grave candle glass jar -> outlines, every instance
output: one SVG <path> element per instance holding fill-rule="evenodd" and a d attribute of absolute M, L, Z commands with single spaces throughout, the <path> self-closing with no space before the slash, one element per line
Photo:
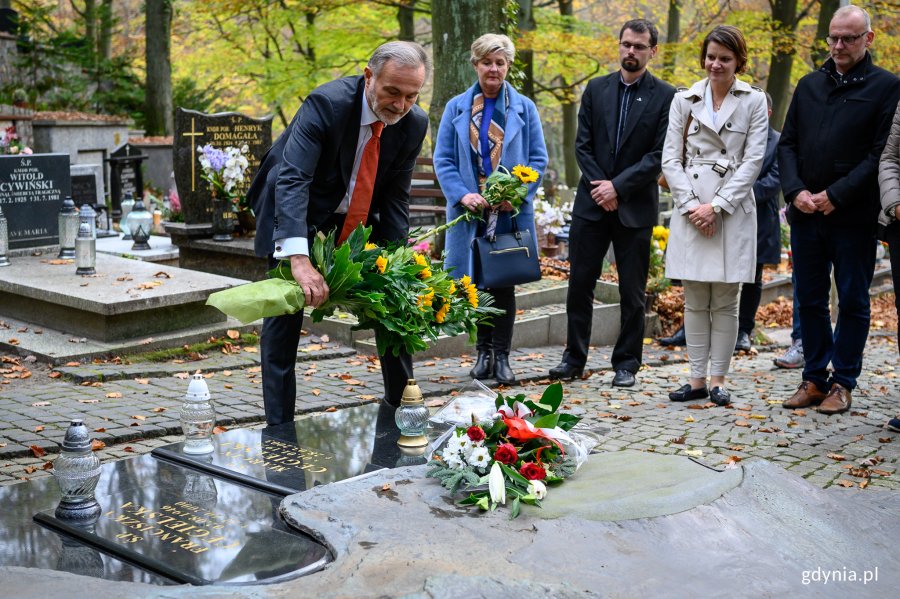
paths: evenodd
<path fill-rule="evenodd" d="M 0 207 L 0 267 L 5 266 L 9 266 L 10 262 L 7 255 L 9 250 L 8 227 L 8 222 L 2 211 L 2 207 Z"/>
<path fill-rule="evenodd" d="M 142 200 L 139 197 L 135 202 L 133 207 L 125 220 L 134 242 L 131 250 L 149 250 L 151 248 L 148 242 L 152 225 L 153 218 L 152 213 L 145 208 Z"/>
<path fill-rule="evenodd" d="M 211 441 L 212 431 L 215 425 L 215 411 L 210 399 L 210 393 L 206 382 L 201 374 L 194 374 L 189 384 L 181 410 L 181 423 L 185 438 L 183 452 L 189 454 L 201 454 L 213 452 L 214 447 Z"/>
<path fill-rule="evenodd" d="M 121 203 L 121 215 L 119 223 L 120 229 L 123 234 L 122 240 L 132 240 L 132 234 L 127 225 L 127 218 L 135 203 L 133 195 L 130 192 L 126 194 L 125 198 Z"/>
<path fill-rule="evenodd" d="M 92 237 L 96 240 L 96 227 L 97 213 L 90 204 L 83 204 L 80 208 L 80 224 L 87 223 L 90 227 Z"/>
<path fill-rule="evenodd" d="M 408 383 L 402 394 L 401 404 L 395 413 L 395 422 L 400 431 L 401 435 L 397 443 L 402 447 L 419 447 L 427 445 L 427 439 L 424 435 L 430 413 L 424 402 L 421 390 L 414 379 L 408 379 Z"/>
<path fill-rule="evenodd" d="M 94 496 L 94 492 L 100 477 L 101 470 L 99 458 L 92 452 L 92 443 L 87 428 L 81 419 L 73 419 L 66 432 L 59 457 L 54 462 L 53 473 L 63 494 L 55 513 L 57 518 L 84 520 L 96 517 L 100 513 L 101 509 Z"/>
<path fill-rule="evenodd" d="M 59 243 L 60 247 L 58 258 L 63 259 L 75 259 L 75 240 L 78 233 L 79 221 L 79 214 L 71 197 L 66 197 L 61 206 L 59 213 L 58 221 Z"/>
<path fill-rule="evenodd" d="M 80 226 L 78 235 L 75 241 L 75 251 L 76 275 L 91 275 L 95 274 L 96 254 L 96 240 L 92 235 L 91 225 L 83 221 Z"/>

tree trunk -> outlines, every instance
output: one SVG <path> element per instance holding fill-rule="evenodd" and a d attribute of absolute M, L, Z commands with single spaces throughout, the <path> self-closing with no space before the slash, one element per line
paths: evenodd
<path fill-rule="evenodd" d="M 810 56 L 813 63 L 813 68 L 818 68 L 830 56 L 825 40 L 829 33 L 829 28 L 831 19 L 834 13 L 841 5 L 840 0 L 820 0 L 820 11 L 818 20 L 816 38 L 814 44 L 814 49 Z"/>
<path fill-rule="evenodd" d="M 171 29 L 173 14 L 172 0 L 146 0 L 145 12 L 146 58 L 145 118 L 146 136 L 171 135 L 173 131 L 173 112 L 170 47 Z"/>
<path fill-rule="evenodd" d="M 666 42 L 667 47 L 663 50 L 662 79 L 670 79 L 674 74 L 676 63 L 676 46 L 680 39 L 680 27 L 681 5 L 682 0 L 669 0 L 667 21 Z"/>
<path fill-rule="evenodd" d="M 505 18 L 504 12 L 505 0 L 432 0 L 432 24 L 434 71 L 439 74 L 434 80 L 434 87 L 429 116 L 431 121 L 432 139 L 436 139 L 438 126 L 446 103 L 453 97 L 461 93 L 473 84 L 475 77 L 469 58 L 471 44 L 476 38 L 485 33 L 502 31 Z"/>
<path fill-rule="evenodd" d="M 561 103 L 562 113 L 564 171 L 566 185 L 573 189 L 577 187 L 581 174 L 577 163 L 575 147 L 576 143 L 578 104 L 573 93 L 570 99 Z M 574 16 L 573 8 L 574 0 L 558 0 L 559 11 L 561 16 L 570 17 Z M 567 83 L 563 77 L 562 81 L 564 87 Z M 567 24 L 566 29 L 571 29 Z"/>
<path fill-rule="evenodd" d="M 97 52 L 99 59 L 107 61 L 112 58 L 111 47 L 113 24 L 113 13 L 112 6 L 113 0 L 102 0 L 98 13 L 99 29 Z"/>
<path fill-rule="evenodd" d="M 85 6 L 83 16 L 85 24 L 85 37 L 89 54 L 91 58 L 90 62 L 93 68 L 96 62 L 97 48 L 97 15 L 96 0 L 85 0 Z"/>
<path fill-rule="evenodd" d="M 401 0 L 398 9 L 398 16 L 399 34 L 398 39 L 402 41 L 415 41 L 415 8 L 416 0 Z"/>
<path fill-rule="evenodd" d="M 776 129 L 781 130 L 790 100 L 790 76 L 796 49 L 797 0 L 774 0 L 772 7 L 773 33 L 773 50 L 770 60 L 770 65 L 767 89 L 773 100 L 773 111 L 769 123 Z"/>
<path fill-rule="evenodd" d="M 522 49 L 517 51 L 519 62 L 521 63 L 522 79 L 522 86 L 521 93 L 534 101 L 533 51 L 530 49 Z M 535 30 L 536 26 L 533 7 L 533 0 L 519 0 L 519 9 L 518 28 L 520 32 L 531 32 Z"/>

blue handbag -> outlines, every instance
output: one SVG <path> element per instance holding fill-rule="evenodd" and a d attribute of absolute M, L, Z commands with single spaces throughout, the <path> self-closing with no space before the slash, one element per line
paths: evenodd
<path fill-rule="evenodd" d="M 519 230 L 516 217 L 512 217 L 512 231 L 508 233 L 492 234 L 474 238 L 472 242 L 474 283 L 480 289 L 503 288 L 540 280 L 541 276 L 540 265 L 535 239 L 530 230 Z"/>

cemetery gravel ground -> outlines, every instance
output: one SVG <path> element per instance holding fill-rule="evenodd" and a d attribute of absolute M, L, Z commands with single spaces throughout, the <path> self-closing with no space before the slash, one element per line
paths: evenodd
<path fill-rule="evenodd" d="M 701 403 L 690 405 L 670 403 L 665 394 L 684 383 L 688 371 L 684 349 L 645 345 L 645 366 L 638 375 L 638 385 L 630 390 L 610 387 L 609 346 L 592 349 L 588 365 L 591 376 L 565 384 L 565 408 L 584 417 L 584 422 L 606 428 L 601 447 L 609 452 L 625 448 L 685 455 L 716 468 L 745 459 L 766 458 L 818 486 L 835 488 L 842 492 L 865 492 L 872 489 L 900 490 L 900 435 L 883 429 L 884 422 L 900 410 L 896 338 L 893 333 L 874 331 L 869 339 L 863 372 L 851 412 L 836 416 L 823 416 L 812 410 L 786 411 L 779 405 L 800 382 L 800 372 L 774 369 L 771 359 L 784 350 L 783 343 L 734 358 L 729 384 L 735 403 L 728 410 Z M 0 388 L 0 485 L 47 475 L 70 416 L 82 414 L 97 438 L 106 444 L 97 452 L 103 461 L 122 459 L 180 440 L 177 418 L 188 372 L 205 371 L 222 424 L 229 428 L 262 425 L 261 384 L 255 347 L 249 347 L 240 355 L 215 354 L 189 363 L 88 364 L 57 377 L 49 366 L 11 353 L 1 354 L 4 369 L 19 363 L 31 376 L 6 378 Z M 382 381 L 376 363 L 333 343 L 312 343 L 305 361 L 298 363 L 298 388 L 307 393 L 297 399 L 300 410 L 311 413 L 376 401 Z M 467 382 L 472 355 L 453 358 L 423 358 L 415 363 L 417 378 L 432 409 L 443 403 Z M 561 359 L 562 347 L 516 349 L 510 359 L 521 383 L 509 390 L 536 398 L 548 382 L 545 373 Z M 788 330 L 766 331 L 771 337 L 786 341 Z"/>

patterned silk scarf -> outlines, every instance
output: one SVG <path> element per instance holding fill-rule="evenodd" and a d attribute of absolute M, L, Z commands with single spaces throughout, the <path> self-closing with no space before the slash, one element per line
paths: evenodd
<path fill-rule="evenodd" d="M 475 82 L 476 87 L 472 105 L 469 129 L 470 147 L 473 155 L 472 159 L 479 182 L 479 187 L 483 188 L 484 182 L 489 173 L 484 173 L 481 145 L 479 137 L 481 129 L 484 106 L 484 96 L 479 84 Z M 497 97 L 488 132 L 491 164 L 494 171 L 497 167 L 501 156 L 504 137 L 507 104 L 508 100 L 507 84 L 504 82 L 501 92 Z"/>

